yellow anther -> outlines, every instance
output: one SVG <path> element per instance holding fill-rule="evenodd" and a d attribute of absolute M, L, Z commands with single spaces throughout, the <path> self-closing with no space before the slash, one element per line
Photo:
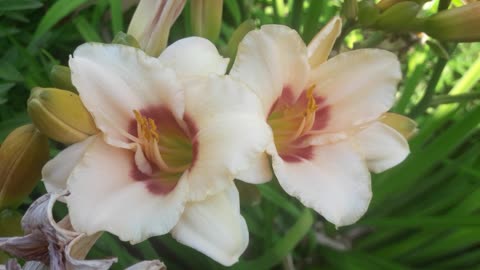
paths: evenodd
<path fill-rule="evenodd" d="M 318 106 L 316 103 L 315 96 L 314 98 L 313 92 L 315 88 L 315 85 L 312 85 L 306 92 L 306 96 L 308 100 L 307 108 L 306 109 L 307 115 L 308 115 L 315 112 L 318 108 Z"/>
<path fill-rule="evenodd" d="M 137 121 L 138 127 L 138 134 L 139 138 L 143 138 L 147 141 L 156 140 L 158 141 L 159 137 L 158 131 L 155 123 L 153 119 L 145 117 L 141 113 L 136 110 L 133 110 L 134 114 Z"/>

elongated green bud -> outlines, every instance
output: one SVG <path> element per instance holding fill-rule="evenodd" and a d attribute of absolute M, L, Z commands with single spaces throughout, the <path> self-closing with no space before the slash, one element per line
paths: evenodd
<path fill-rule="evenodd" d="M 98 131 L 90 114 L 83 105 L 78 95 L 68 91 L 51 88 L 34 88 L 28 101 L 28 112 L 33 122 L 41 132 L 56 141 L 66 144 L 71 144 L 85 139 L 89 136 L 96 134 Z"/>
<path fill-rule="evenodd" d="M 390 31 L 410 31 L 417 21 L 416 16 L 419 11 L 421 6 L 415 2 L 411 1 L 407 1 L 405 2 L 401 2 L 389 8 L 379 16 L 378 20 L 376 21 L 375 26 L 380 29 Z"/>
<path fill-rule="evenodd" d="M 31 192 L 35 186 L 37 182 L 41 177 L 41 169 L 48 160 L 49 156 L 49 149 L 47 137 L 40 133 L 34 126 L 30 124 L 18 128 L 9 134 L 3 143 L 0 148 L 0 209 L 17 207 Z"/>
<path fill-rule="evenodd" d="M 49 76 L 50 80 L 55 88 L 63 89 L 75 92 L 76 94 L 77 90 L 73 85 L 71 79 L 71 72 L 69 68 L 69 67 L 64 66 L 60 65 L 54 65 L 51 70 Z"/>
<path fill-rule="evenodd" d="M 357 0 L 344 0 L 344 2 L 342 8 L 342 13 L 346 19 L 356 19 L 358 14 L 358 5 Z"/>
<path fill-rule="evenodd" d="M 219 37 L 222 21 L 223 0 L 191 0 L 191 20 L 192 28 L 194 35 L 200 36 L 208 39 L 213 42 L 216 42 Z"/>
<path fill-rule="evenodd" d="M 374 2 L 369 0 L 363 0 L 365 1 L 361 1 L 358 5 L 359 6 L 358 21 L 362 26 L 366 26 L 367 27 L 373 25 L 378 19 L 380 15 L 380 9 L 376 6 Z"/>
<path fill-rule="evenodd" d="M 378 2 L 376 6 L 382 11 L 383 11 L 393 6 L 398 3 L 402 2 L 411 1 L 415 2 L 420 5 L 422 5 L 426 2 L 431 1 L 429 0 L 383 0 L 379 2 Z"/>
<path fill-rule="evenodd" d="M 471 42 L 480 41 L 480 2 L 476 2 L 462 6 L 442 11 L 430 17 L 425 20 L 424 31 L 429 35 L 437 39 L 445 41 L 466 42 Z"/>

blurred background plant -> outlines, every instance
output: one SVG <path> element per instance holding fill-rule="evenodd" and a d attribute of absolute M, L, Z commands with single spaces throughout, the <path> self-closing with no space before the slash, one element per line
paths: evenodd
<path fill-rule="evenodd" d="M 391 111 L 409 116 L 417 121 L 420 131 L 410 139 L 412 155 L 401 165 L 373 178 L 373 201 L 367 214 L 357 224 L 338 229 L 282 192 L 275 181 L 257 188 L 241 184 L 242 213 L 247 221 L 250 232 L 250 246 L 234 269 L 473 269 L 480 267 L 480 133 L 478 128 L 480 121 L 480 43 L 461 43 L 480 40 L 480 2 L 453 0 L 383 0 L 379 1 L 367 0 L 227 0 L 223 1 L 189 0 L 170 32 L 169 43 L 186 36 L 201 35 L 215 42 L 223 55 L 234 58 L 238 43 L 245 34 L 256 26 L 273 23 L 287 25 L 297 30 L 307 44 L 333 15 L 341 14 L 345 21 L 342 33 L 334 47 L 334 52 L 363 48 L 382 48 L 396 53 L 401 59 L 404 79 L 399 86 L 397 104 Z M 49 94 L 75 104 L 78 98 L 68 78 L 68 69 L 59 65 L 66 65 L 70 53 L 80 44 L 89 41 L 108 42 L 129 43 L 128 35 L 116 35 L 126 31 L 138 0 L 0 0 L 0 141 L 4 142 L 0 149 L 0 154 L 20 145 L 8 147 L 7 135 L 21 125 L 28 124 L 27 101 L 34 87 L 53 87 L 73 91 L 66 94 L 54 89 L 38 89 L 29 101 L 29 111 L 35 121 L 48 109 L 48 117 L 59 117 L 57 129 L 65 130 L 60 138 L 48 133 L 49 128 L 36 124 L 39 129 L 55 141 L 50 141 L 50 157 L 54 155 L 76 136 L 86 136 L 97 131 L 87 122 L 70 127 L 65 119 L 74 116 L 57 113 L 63 108 L 52 108 L 44 98 Z M 134 246 L 121 242 L 111 234 L 104 234 L 89 254 L 93 258 L 116 256 L 120 259 L 113 269 L 122 269 L 141 260 L 160 258 L 171 269 L 220 269 L 224 268 L 207 257 L 174 241 L 170 236 L 156 237 Z M 25 198 L 25 190 L 14 194 L 16 200 L 24 198 L 22 204 L 0 206 L 0 237 L 19 234 L 19 218 L 33 200 L 46 193 L 42 183 L 38 183 L 29 197 Z M 0 166 L 0 190 L 11 171 L 22 174 L 2 158 Z M 34 136 L 41 149 L 45 143 L 37 131 L 26 125 L 17 132 L 30 128 L 25 140 Z M 34 165 L 39 163 L 16 156 L 32 170 L 26 178 L 39 178 Z M 55 209 L 55 216 L 62 217 L 67 209 L 59 204 Z M 69 133 L 73 128 L 81 133 Z M 0 260 L 7 258 L 0 253 Z M 41 154 L 37 159 L 44 162 Z"/>

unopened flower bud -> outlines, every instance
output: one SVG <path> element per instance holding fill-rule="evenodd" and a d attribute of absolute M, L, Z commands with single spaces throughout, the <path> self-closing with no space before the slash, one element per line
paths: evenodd
<path fill-rule="evenodd" d="M 388 31 L 408 31 L 412 29 L 417 21 L 416 16 L 421 8 L 422 7 L 415 2 L 411 1 L 399 2 L 401 3 L 396 4 L 389 8 L 381 14 L 375 24 L 377 28 Z"/>
<path fill-rule="evenodd" d="M 41 169 L 48 160 L 49 156 L 48 138 L 42 134 L 32 125 L 26 125 L 16 129 L 7 136 L 0 148 L 0 209 L 9 208 L 13 208 L 17 206 L 28 196 L 35 186 L 37 182 L 41 177 Z"/>
<path fill-rule="evenodd" d="M 426 19 L 424 31 L 429 35 L 437 39 L 445 41 L 464 42 L 471 42 L 480 41 L 480 2 L 475 2 L 463 6 L 442 11 Z"/>
<path fill-rule="evenodd" d="M 358 3 L 359 9 L 358 16 L 358 20 L 361 25 L 367 27 L 373 25 L 379 17 L 380 15 L 380 10 L 375 4 L 373 1 L 365 0 Z"/>
<path fill-rule="evenodd" d="M 155 57 L 160 55 L 161 51 L 166 47 L 168 40 L 170 29 L 173 24 L 180 14 L 185 4 L 186 0 L 141 0 L 133 16 L 128 29 L 127 34 L 132 35 L 138 42 L 141 48 L 148 54 Z"/>
<path fill-rule="evenodd" d="M 358 5 L 357 0 L 345 0 L 342 7 L 342 14 L 348 19 L 356 19 L 358 12 Z"/>
<path fill-rule="evenodd" d="M 380 119 L 381 122 L 389 126 L 394 129 L 402 135 L 407 139 L 411 138 L 418 131 L 416 122 L 413 120 L 405 116 L 399 114 L 391 113 L 384 113 Z"/>
<path fill-rule="evenodd" d="M 191 0 L 191 24 L 194 35 L 200 36 L 208 39 L 214 43 L 219 37 L 222 21 L 223 0 Z"/>
<path fill-rule="evenodd" d="M 71 73 L 70 68 L 65 66 L 59 65 L 54 65 L 51 70 L 49 76 L 51 82 L 55 88 L 63 89 L 75 92 L 76 94 L 77 90 L 73 85 L 71 79 Z"/>
<path fill-rule="evenodd" d="M 398 3 L 403 2 L 412 1 L 418 3 L 416 4 L 422 5 L 426 2 L 430 1 L 431 0 L 383 0 L 379 2 L 378 2 L 376 6 L 381 10 L 383 11 Z"/>
<path fill-rule="evenodd" d="M 52 88 L 34 88 L 28 101 L 28 112 L 33 122 L 41 132 L 56 141 L 66 144 L 71 144 L 85 139 L 89 136 L 98 133 L 98 131 L 91 116 L 82 103 L 79 96 L 71 92 Z"/>

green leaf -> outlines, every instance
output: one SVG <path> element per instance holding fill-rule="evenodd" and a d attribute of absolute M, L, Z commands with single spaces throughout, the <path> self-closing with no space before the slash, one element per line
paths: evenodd
<path fill-rule="evenodd" d="M 77 29 L 84 39 L 85 41 L 90 42 L 101 42 L 102 40 L 101 38 L 93 26 L 86 20 L 84 16 L 80 16 L 73 20 L 73 22 Z"/>
<path fill-rule="evenodd" d="M 35 9 L 43 6 L 44 5 L 40 2 L 42 1 L 30 0 L 0 0 L 0 12 L 11 11 L 26 10 L 31 9 Z"/>
<path fill-rule="evenodd" d="M 241 11 L 237 1 L 235 0 L 228 0 L 224 2 L 228 11 L 232 14 L 235 24 L 235 25 L 239 25 L 241 22 L 242 17 L 241 15 Z"/>
<path fill-rule="evenodd" d="M 28 123 L 30 120 L 27 113 L 26 112 L 22 112 L 22 113 L 16 115 L 12 117 L 8 120 L 1 122 L 0 123 L 0 141 L 3 141 L 9 133 L 19 126 Z"/>
<path fill-rule="evenodd" d="M 266 269 L 270 269 L 281 262 L 283 258 L 287 256 L 295 247 L 309 232 L 314 220 L 310 210 L 305 209 L 298 219 L 297 221 L 281 239 L 277 240 L 275 245 L 258 258 L 250 261 L 242 261 L 233 266 L 231 269 L 235 270 Z"/>
<path fill-rule="evenodd" d="M 14 65 L 8 62 L 1 60 L 0 61 L 0 78 L 5 80 L 8 81 L 19 82 L 23 80 L 23 78 L 22 74 L 18 71 Z"/>
<path fill-rule="evenodd" d="M 6 94 L 7 95 L 9 91 L 9 90 L 15 86 L 15 83 L 0 83 L 0 105 L 1 105 L 7 102 Z"/>
<path fill-rule="evenodd" d="M 33 37 L 32 42 L 36 40 L 49 31 L 54 25 L 81 5 L 87 2 L 89 0 L 59 0 L 52 5 L 47 12 L 38 25 Z"/>
<path fill-rule="evenodd" d="M 122 6 L 121 8 L 122 1 L 114 0 L 109 0 L 111 12 L 112 22 L 113 35 L 115 35 L 120 32 L 124 31 L 123 28 L 123 21 Z"/>

